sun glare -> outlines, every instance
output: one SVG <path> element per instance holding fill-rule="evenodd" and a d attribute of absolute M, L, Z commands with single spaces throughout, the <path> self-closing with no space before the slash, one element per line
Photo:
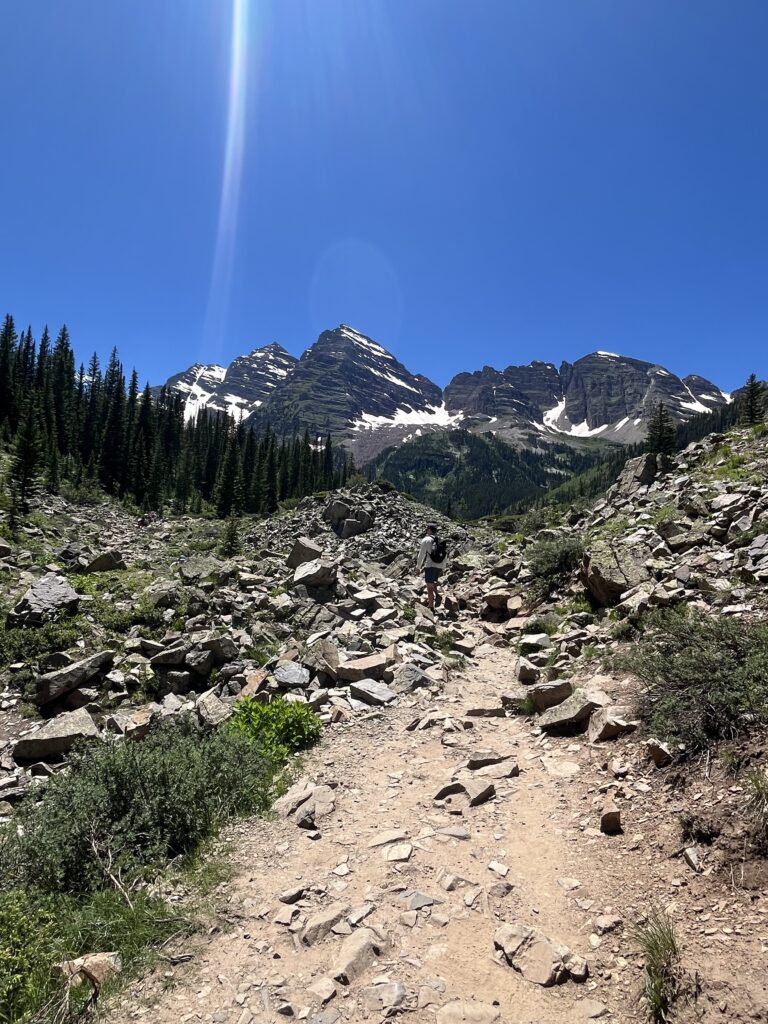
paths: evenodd
<path fill-rule="evenodd" d="M 232 0 L 232 20 L 227 123 L 218 224 L 206 315 L 203 343 L 206 351 L 217 354 L 222 346 L 232 279 L 242 178 L 246 119 L 249 0 Z"/>

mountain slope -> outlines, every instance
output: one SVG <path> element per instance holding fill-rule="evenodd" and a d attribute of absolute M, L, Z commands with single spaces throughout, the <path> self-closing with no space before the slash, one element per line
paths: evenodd
<path fill-rule="evenodd" d="M 505 509 L 521 500 L 539 497 L 556 484 L 593 465 L 601 459 L 604 446 L 590 446 L 587 450 L 579 451 L 569 444 L 548 444 L 535 451 L 514 448 L 489 434 L 474 434 L 466 430 L 456 429 L 426 434 L 383 452 L 369 464 L 368 471 L 371 479 L 387 479 L 398 489 L 413 494 L 417 499 L 442 511 L 451 511 L 460 517 L 472 519 Z"/>
<path fill-rule="evenodd" d="M 217 365 L 196 364 L 183 372 L 168 379 L 166 386 L 186 396 L 185 409 L 185 418 L 191 419 L 204 407 L 216 412 L 225 412 L 237 418 L 249 415 L 269 398 L 274 389 L 292 373 L 298 361 L 276 342 L 254 350 L 248 355 L 236 358 L 227 368 Z"/>
<path fill-rule="evenodd" d="M 698 413 L 709 412 L 728 403 L 729 397 L 706 379 L 695 375 L 682 379 L 656 364 L 606 352 L 595 352 L 571 363 L 564 362 L 558 371 L 553 364 L 535 361 L 527 366 L 511 366 L 501 372 L 485 366 L 481 371 L 456 375 L 444 391 L 448 411 L 461 410 L 467 418 L 473 418 L 477 429 L 489 429 L 506 440 L 519 441 L 522 433 L 533 428 L 544 434 L 560 434 L 581 438 L 598 436 L 605 440 L 622 443 L 633 443 L 644 437 L 647 420 L 660 400 L 664 403 L 675 420 L 684 421 Z"/>
<path fill-rule="evenodd" d="M 269 401 L 252 419 L 257 425 L 268 421 L 279 433 L 289 433 L 309 427 L 321 435 L 329 431 L 335 436 L 344 436 L 362 462 L 367 458 L 366 440 L 375 436 L 374 454 L 383 447 L 401 440 L 415 425 L 445 427 L 451 422 L 443 408 L 441 389 L 423 376 L 413 374 L 380 345 L 345 324 L 333 330 L 324 332 L 299 360 L 293 372 L 271 396 Z"/>

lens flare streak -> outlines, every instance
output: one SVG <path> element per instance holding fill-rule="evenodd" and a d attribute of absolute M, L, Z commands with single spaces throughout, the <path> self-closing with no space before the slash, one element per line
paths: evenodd
<path fill-rule="evenodd" d="M 206 315 L 203 341 L 206 351 L 222 351 L 232 281 L 242 180 L 245 134 L 247 85 L 248 29 L 248 12 L 249 0 L 232 0 L 232 25 L 227 124 L 218 224 Z"/>

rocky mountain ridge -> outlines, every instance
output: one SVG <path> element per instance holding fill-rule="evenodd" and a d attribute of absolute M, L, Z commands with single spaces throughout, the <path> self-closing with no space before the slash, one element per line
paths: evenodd
<path fill-rule="evenodd" d="M 731 397 L 702 377 L 693 374 L 681 379 L 657 364 L 601 351 L 560 366 L 540 361 L 499 370 L 489 367 L 456 375 L 443 390 L 423 375 L 413 374 L 380 344 L 344 324 L 325 332 L 297 361 L 276 343 L 235 360 L 228 368 L 197 365 L 169 380 L 166 385 L 187 395 L 186 412 L 190 417 L 203 407 L 229 412 L 258 426 L 268 423 L 281 435 L 308 428 L 342 438 L 362 464 L 388 447 L 428 432 L 463 427 L 479 432 L 489 432 L 517 446 L 530 446 L 552 437 L 578 444 L 584 439 L 595 438 L 614 443 L 633 443 L 643 438 L 651 410 L 662 400 L 677 422 L 722 407 Z"/>

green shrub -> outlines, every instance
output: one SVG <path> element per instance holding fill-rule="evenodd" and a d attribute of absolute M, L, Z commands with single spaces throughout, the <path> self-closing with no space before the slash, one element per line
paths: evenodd
<path fill-rule="evenodd" d="M 751 838 L 756 851 L 763 855 L 768 854 L 768 775 L 764 769 L 758 769 L 749 773 L 747 780 L 747 786 L 749 795 L 748 804 L 748 812 L 751 822 Z"/>
<path fill-rule="evenodd" d="M 766 700 L 768 696 L 768 623 L 752 624 L 736 619 L 675 610 L 650 613 L 643 621 L 644 629 L 624 663 L 648 685 L 639 702 L 639 714 L 649 730 L 662 738 L 682 742 L 691 751 L 707 749 L 747 731 L 766 720 Z"/>
<path fill-rule="evenodd" d="M 82 617 L 68 617 L 36 627 L 24 627 L 0 628 L 0 667 L 22 661 L 34 661 L 74 646 L 83 637 L 88 628 Z"/>
<path fill-rule="evenodd" d="M 271 757 L 240 733 L 224 730 L 205 736 L 190 717 L 183 717 L 160 725 L 141 742 L 83 746 L 72 754 L 70 772 L 52 777 L 40 801 L 31 797 L 22 802 L 15 820 L 20 827 L 7 837 L 0 861 L 0 876 L 49 892 L 86 893 L 149 875 L 170 859 L 193 852 L 231 815 L 264 811 L 271 802 L 275 764 Z"/>
<path fill-rule="evenodd" d="M 555 634 L 559 627 L 561 621 L 559 616 L 553 612 L 545 613 L 547 614 L 534 616 L 528 619 L 523 629 L 523 633 L 528 634 L 538 634 L 545 633 L 550 636 Z"/>
<path fill-rule="evenodd" d="M 547 538 L 534 542 L 526 551 L 526 561 L 535 578 L 534 587 L 539 596 L 546 597 L 555 589 L 564 583 L 583 558 L 584 550 L 581 542 L 577 537 L 564 537 Z"/>
<path fill-rule="evenodd" d="M 282 697 L 277 697 L 268 704 L 261 704 L 251 698 L 247 697 L 237 702 L 229 727 L 232 731 L 258 744 L 275 759 L 282 760 L 290 753 L 307 748 L 317 742 L 321 735 L 322 724 L 318 716 L 304 703 L 289 701 Z"/>
<path fill-rule="evenodd" d="M 7 892 L 0 892 L 0 1020 L 3 1024 L 22 1020 L 28 1010 L 36 1004 L 40 991 L 44 989 L 51 965 L 48 953 L 53 943 L 52 915 L 34 906 L 29 895 L 19 890 Z"/>

